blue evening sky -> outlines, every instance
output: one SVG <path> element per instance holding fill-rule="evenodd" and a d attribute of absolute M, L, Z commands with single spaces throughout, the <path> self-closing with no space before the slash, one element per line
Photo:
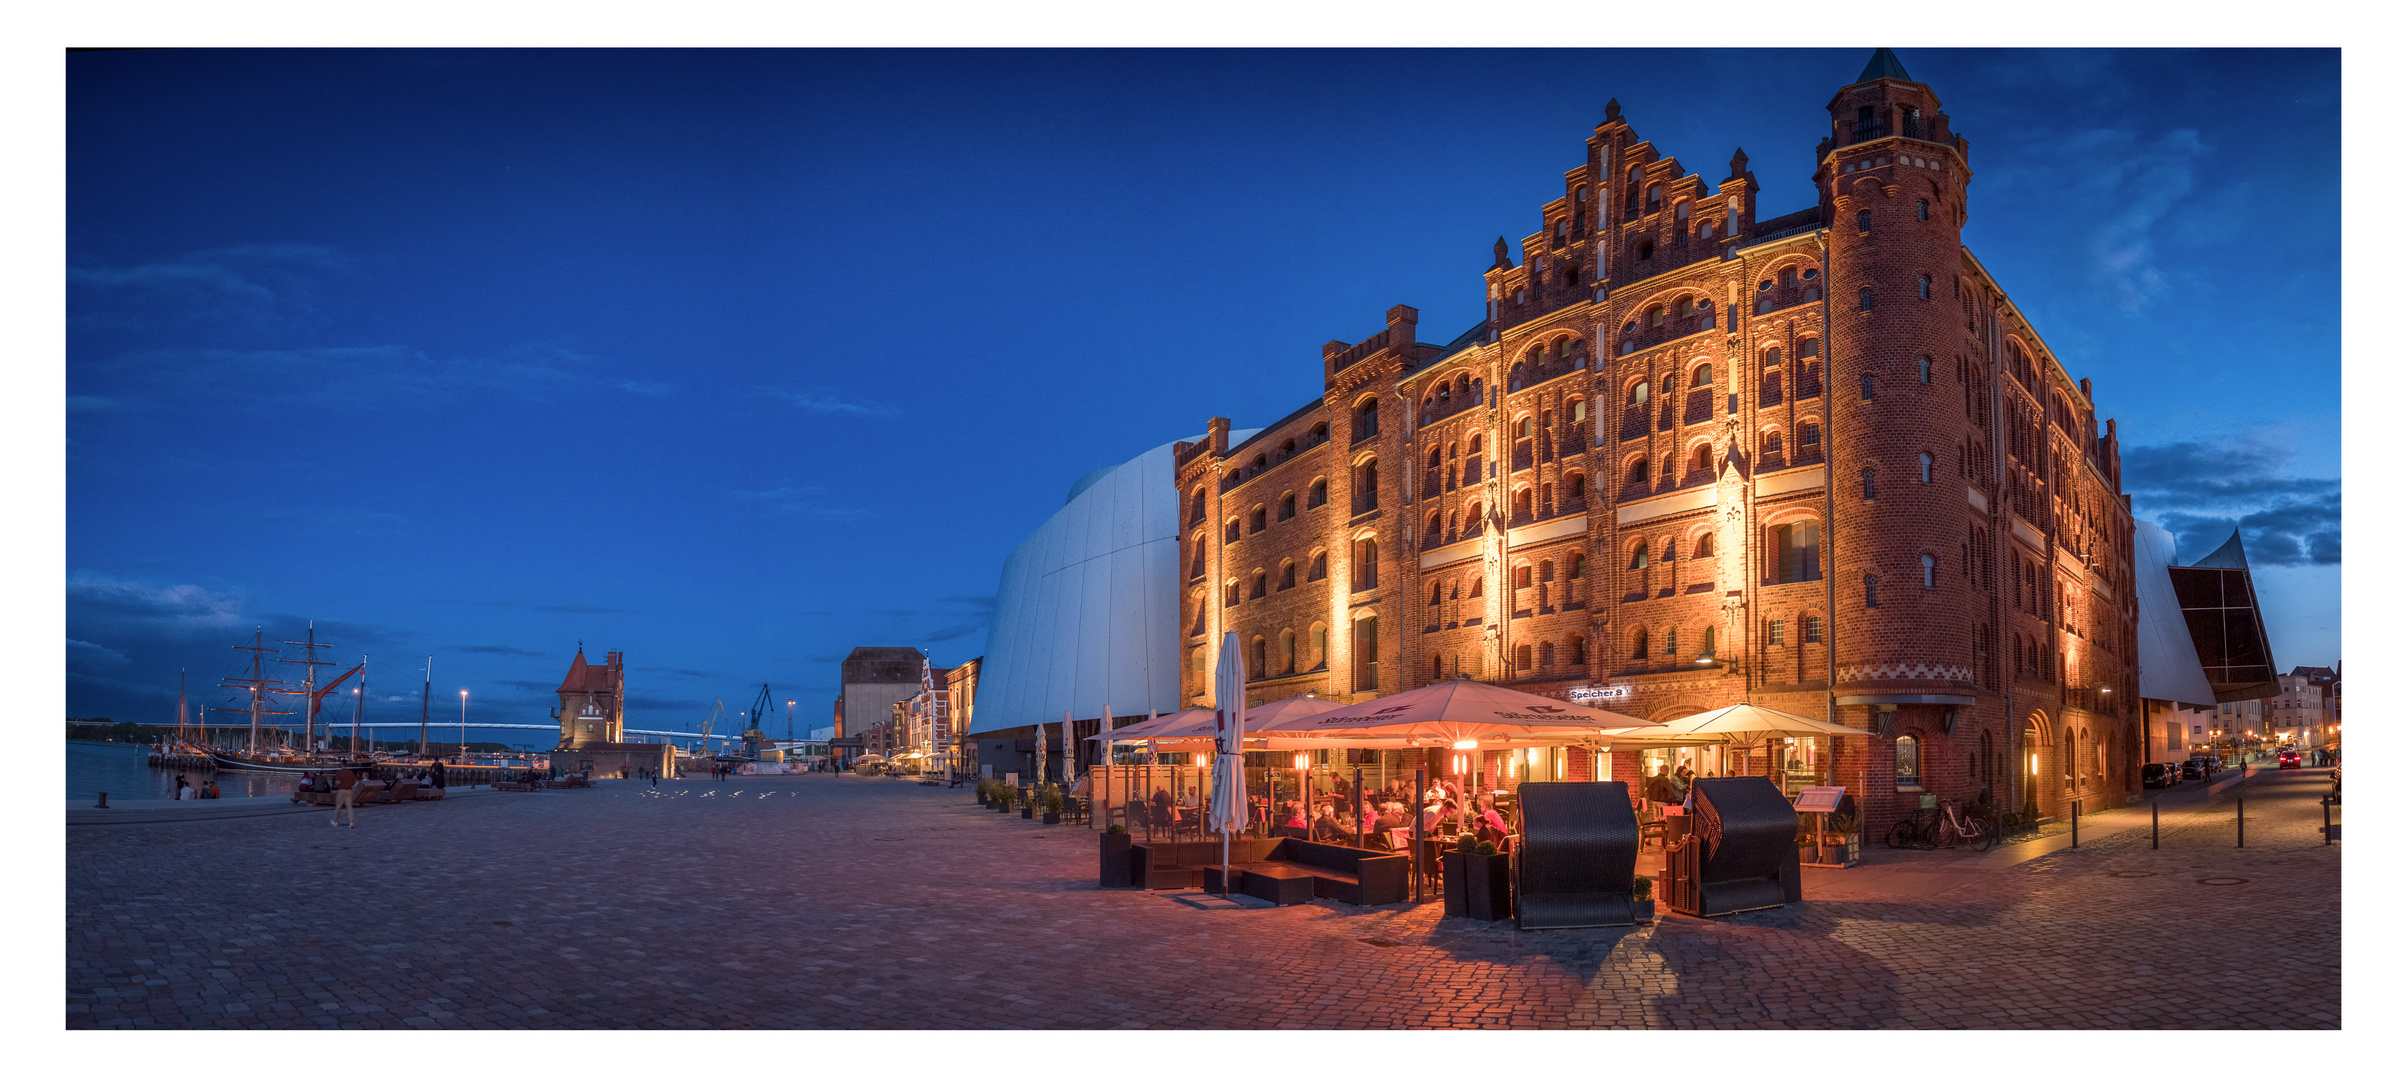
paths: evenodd
<path fill-rule="evenodd" d="M 980 654 L 1001 561 L 1087 471 L 1201 431 L 1212 414 L 1260 425 L 1319 393 L 1319 345 L 1371 334 L 1395 302 L 1422 309 L 1421 337 L 1445 341 L 1477 322 L 1493 237 L 1528 234 L 1613 95 L 1636 130 L 1714 186 L 1739 145 L 1763 184 L 1761 218 L 1805 207 L 1826 102 L 1868 59 L 1867 47 L 1798 51 L 606 52 L 169 51 L 72 54 L 67 60 L 67 712 L 171 720 L 178 669 L 206 688 L 233 670 L 254 624 L 280 642 L 313 618 L 341 656 L 374 655 L 374 717 L 413 719 L 423 658 L 433 654 L 436 719 L 469 686 L 478 719 L 541 724 L 575 645 L 627 653 L 634 726 L 689 727 L 718 696 L 739 710 L 768 682 L 807 728 L 829 722 L 838 659 L 854 645 L 920 645 L 945 666 Z M 2339 55 L 2332 51 L 1900 50 L 1972 142 L 1968 242 L 2119 425 L 2137 514 L 2174 528 L 2189 561 L 2243 525 L 2281 667 L 2340 659 Z"/>

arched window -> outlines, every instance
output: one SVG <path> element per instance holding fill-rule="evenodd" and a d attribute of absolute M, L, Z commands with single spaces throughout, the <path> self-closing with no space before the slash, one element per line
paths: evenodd
<path fill-rule="evenodd" d="M 1321 478 L 1314 481 L 1310 487 L 1307 505 L 1311 508 L 1322 506 L 1326 504 L 1328 487 L 1326 481 Z"/>
<path fill-rule="evenodd" d="M 1627 483 L 1631 485 L 1647 484 L 1649 480 L 1649 464 L 1646 458 L 1637 458 L 1628 466 Z"/>
<path fill-rule="evenodd" d="M 1678 221 L 1688 220 L 1691 214 L 1692 204 L 1689 200 L 1678 201 L 1675 210 L 1675 216 Z"/>
<path fill-rule="evenodd" d="M 1661 185 L 1654 183 L 1647 187 L 1645 193 L 1645 204 L 1646 210 L 1657 210 L 1663 203 L 1663 190 Z"/>
<path fill-rule="evenodd" d="M 1621 355 L 1629 354 L 1636 348 L 1635 338 L 1638 331 L 1637 323 L 1629 321 L 1621 330 L 1619 340 L 1619 350 Z"/>
<path fill-rule="evenodd" d="M 1223 541 L 1230 544 L 1238 540 L 1241 535 L 1241 526 L 1239 520 L 1229 519 L 1223 527 Z"/>
<path fill-rule="evenodd" d="M 1918 357 L 1919 380 L 1921 384 L 1930 384 L 1933 367 L 1930 357 Z"/>
<path fill-rule="evenodd" d="M 1194 552 L 1189 577 L 1196 579 L 1202 577 L 1205 572 L 1206 560 L 1205 539 L 1196 536 L 1192 543 Z"/>
<path fill-rule="evenodd" d="M 1583 666 L 1589 664 L 1588 653 L 1585 638 L 1580 635 L 1571 635 L 1567 642 L 1568 648 L 1568 663 L 1577 666 Z"/>
<path fill-rule="evenodd" d="M 1313 624 L 1310 633 L 1310 656 L 1314 662 L 1314 669 L 1321 669 L 1327 664 L 1327 627 L 1322 621 Z"/>
<path fill-rule="evenodd" d="M 1628 569 L 1643 569 L 1650 566 L 1650 557 L 1647 543 L 1638 541 L 1632 550 Z"/>
<path fill-rule="evenodd" d="M 1645 313 L 1645 320 L 1648 326 L 1655 328 L 1663 327 L 1666 319 L 1666 308 L 1662 306 L 1654 306 Z"/>
<path fill-rule="evenodd" d="M 1297 498 L 1292 492 L 1286 492 L 1280 497 L 1278 517 L 1279 520 L 1289 520 L 1297 515 Z"/>
<path fill-rule="evenodd" d="M 1423 539 L 1423 543 L 1428 546 L 1438 544 L 1444 536 L 1442 512 L 1438 510 L 1429 514 L 1426 518 Z"/>
<path fill-rule="evenodd" d="M 1916 219 L 1921 222 L 1929 220 L 1929 203 L 1925 200 L 1921 199 L 1915 201 Z"/>
<path fill-rule="evenodd" d="M 1585 354 L 1584 343 L 1579 339 L 1570 339 L 1565 341 L 1562 345 L 1562 355 L 1569 359 L 1572 369 L 1582 369 L 1585 364 Z"/>
<path fill-rule="evenodd" d="M 1481 455 L 1482 451 L 1482 438 L 1481 433 L 1470 434 L 1468 442 L 1467 452 L 1470 457 Z"/>
<path fill-rule="evenodd" d="M 1697 305 L 1694 297 L 1685 297 L 1678 304 L 1676 308 L 1676 318 L 1689 318 L 1697 313 Z"/>
<path fill-rule="evenodd" d="M 1712 625 L 1703 627 L 1699 656 L 1715 658 L 1717 644 L 1716 639 L 1715 627 Z"/>
<path fill-rule="evenodd" d="M 1377 415 L 1377 400 L 1370 398 L 1359 405 L 1356 410 L 1354 426 L 1354 440 L 1373 436 L 1378 433 Z"/>
<path fill-rule="evenodd" d="M 1631 631 L 1628 655 L 1630 659 L 1647 659 L 1649 655 L 1649 637 L 1646 629 L 1637 626 Z"/>
<path fill-rule="evenodd" d="M 1670 626 L 1665 633 L 1662 646 L 1663 655 L 1674 656 L 1678 653 L 1678 629 Z"/>
<path fill-rule="evenodd" d="M 1278 591 L 1295 587 L 1297 568 L 1295 563 L 1287 558 L 1280 563 L 1278 574 Z"/>
<path fill-rule="evenodd" d="M 1281 673 L 1288 675 L 1296 672 L 1299 658 L 1297 636 L 1293 630 L 1285 629 L 1279 633 L 1279 651 L 1282 662 Z"/>
<path fill-rule="evenodd" d="M 1694 389 L 1713 386 L 1713 365 L 1704 363 L 1697 366 L 1694 370 L 1691 384 Z"/>
<path fill-rule="evenodd" d="M 1371 538 L 1363 538 L 1354 542 L 1353 560 L 1351 569 L 1352 591 L 1357 592 L 1373 589 L 1377 584 L 1377 555 L 1375 541 Z"/>
<path fill-rule="evenodd" d="M 1861 488 L 1861 499 L 1871 501 L 1875 499 L 1875 469 L 1871 467 L 1861 470 L 1860 474 Z"/>
<path fill-rule="evenodd" d="M 1569 555 L 1567 562 L 1567 579 L 1571 581 L 1580 580 L 1585 576 L 1586 557 L 1580 553 Z"/>
<path fill-rule="evenodd" d="M 1904 735 L 1895 739 L 1895 782 L 1898 787 L 1920 787 L 1921 777 L 1918 740 L 1914 736 Z"/>
<path fill-rule="evenodd" d="M 1194 616 L 1188 636 L 1195 637 L 1203 637 L 1207 633 L 1208 611 L 1205 600 L 1205 593 L 1196 590 L 1191 597 Z"/>
<path fill-rule="evenodd" d="M 1667 542 L 1659 558 L 1659 562 L 1673 562 L 1677 559 L 1676 542 L 1672 536 Z"/>
<path fill-rule="evenodd" d="M 1254 680 L 1264 677 L 1268 673 L 1267 658 L 1267 642 L 1264 636 L 1253 637 L 1251 644 L 1251 652 L 1248 678 Z"/>
<path fill-rule="evenodd" d="M 1534 418 L 1529 414 L 1520 417 L 1517 424 L 1517 437 L 1523 439 L 1531 439 L 1534 434 Z"/>
<path fill-rule="evenodd" d="M 1472 381 L 1470 385 L 1470 399 L 1472 404 L 1480 405 L 1484 403 L 1484 383 L 1480 378 Z"/>
<path fill-rule="evenodd" d="M 1205 504 L 1205 491 L 1196 491 L 1193 495 L 1191 502 L 1191 524 L 1200 524 L 1206 521 Z"/>
<path fill-rule="evenodd" d="M 1514 663 L 1515 673 L 1520 674 L 1534 670 L 1533 665 L 1534 658 L 1533 647 L 1529 644 L 1521 644 L 1515 647 Z"/>
<path fill-rule="evenodd" d="M 1796 353 L 1799 358 L 1812 358 L 1819 355 L 1819 339 L 1815 337 L 1805 337 L 1800 340 Z"/>
<path fill-rule="evenodd" d="M 1780 459 L 1783 453 L 1783 437 L 1780 431 L 1768 431 L 1762 437 L 1762 457 L 1770 459 Z"/>
<path fill-rule="evenodd" d="M 1238 606 L 1241 599 L 1241 590 L 1239 582 L 1228 581 L 1224 588 L 1224 607 Z"/>
<path fill-rule="evenodd" d="M 1858 311 L 1873 311 L 1873 287 L 1863 287 L 1859 290 Z"/>
<path fill-rule="evenodd" d="M 1863 233 L 1870 232 L 1872 228 L 1872 215 L 1870 210 L 1862 209 L 1856 213 L 1856 222 L 1857 230 Z"/>
<path fill-rule="evenodd" d="M 1250 517 L 1249 531 L 1254 535 L 1265 530 L 1267 523 L 1267 512 L 1264 506 L 1255 506 L 1252 511 Z"/>
<path fill-rule="evenodd" d="M 1934 458 L 1930 454 L 1922 452 L 1918 455 L 1920 466 L 1920 484 L 1932 484 L 1934 473 Z"/>
<path fill-rule="evenodd" d="M 1375 510 L 1378 505 L 1378 480 L 1376 459 L 1369 457 L 1354 467 L 1353 484 L 1353 514 L 1360 514 Z"/>
<path fill-rule="evenodd" d="M 1697 478 L 1713 476 L 1713 458 L 1711 445 L 1705 442 L 1693 447 L 1689 459 L 1688 477 Z"/>
<path fill-rule="evenodd" d="M 1370 691 L 1379 689 L 1379 646 L 1376 616 L 1370 615 L 1354 621 L 1353 643 L 1354 691 Z"/>
<path fill-rule="evenodd" d="M 1313 582 L 1325 579 L 1327 575 L 1327 553 L 1321 550 L 1313 553 L 1306 579 Z"/>
<path fill-rule="evenodd" d="M 1918 298 L 1922 300 L 1930 300 L 1932 296 L 1931 288 L 1932 284 L 1932 277 L 1925 275 L 1921 275 L 1917 278 L 1918 292 Z"/>
<path fill-rule="evenodd" d="M 1256 599 L 1264 597 L 1268 590 L 1268 575 L 1266 571 L 1260 570 L 1254 573 L 1251 598 Z"/>
<path fill-rule="evenodd" d="M 1647 403 L 1651 394 L 1651 385 L 1648 380 L 1636 382 L 1630 393 L 1629 406 L 1634 407 Z"/>
<path fill-rule="evenodd" d="M 1771 582 L 1779 584 L 1821 580 L 1819 532 L 1816 522 L 1800 522 L 1775 527 L 1772 531 L 1775 559 L 1771 569 Z"/>
<path fill-rule="evenodd" d="M 1878 575 L 1870 574 L 1864 576 L 1863 585 L 1863 593 L 1864 607 L 1872 609 L 1878 607 Z"/>
<path fill-rule="evenodd" d="M 1573 502 L 1581 502 L 1586 496 L 1586 477 L 1580 472 L 1569 472 L 1564 479 L 1563 489 L 1566 500 Z"/>
<path fill-rule="evenodd" d="M 1524 385 L 1524 374 L 1525 366 L 1522 362 L 1512 366 L 1509 375 L 1510 390 L 1514 391 L 1522 389 Z"/>
<path fill-rule="evenodd" d="M 1710 558 L 1715 556 L 1714 541 L 1714 533 L 1704 532 L 1695 540 L 1692 558 Z"/>
<path fill-rule="evenodd" d="M 1312 427 L 1310 434 L 1310 445 L 1322 444 L 1330 440 L 1329 425 L 1321 423 Z"/>
<path fill-rule="evenodd" d="M 1484 579 L 1482 575 L 1478 575 L 1471 580 L 1468 598 L 1481 598 L 1484 594 Z"/>

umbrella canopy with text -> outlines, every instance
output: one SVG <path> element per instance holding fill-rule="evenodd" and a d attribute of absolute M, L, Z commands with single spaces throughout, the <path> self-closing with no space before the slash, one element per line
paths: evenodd
<path fill-rule="evenodd" d="M 1670 720 L 1653 727 L 1616 729 L 1608 734 L 1622 734 L 1634 740 L 1654 739 L 1687 742 L 1698 740 L 1743 744 L 1765 739 L 1816 736 L 1837 737 L 1870 735 L 1868 731 L 1769 708 L 1744 703 Z"/>
<path fill-rule="evenodd" d="M 1652 721 L 1464 679 L 1455 679 L 1313 714 L 1290 716 L 1254 734 L 1263 738 L 1322 739 L 1331 742 L 1347 739 L 1370 740 L 1387 744 L 1452 745 L 1468 741 L 1534 744 L 1601 736 L 1605 731 L 1654 727 Z"/>
<path fill-rule="evenodd" d="M 1127 741 L 1195 739 L 1213 740 L 1215 735 L 1215 710 L 1195 708 L 1155 719 L 1142 721 L 1111 731 L 1104 731 L 1090 737 L 1086 741 L 1109 743 Z"/>

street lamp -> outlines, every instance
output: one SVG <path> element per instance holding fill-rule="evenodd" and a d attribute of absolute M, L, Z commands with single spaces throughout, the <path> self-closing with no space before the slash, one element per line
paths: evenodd
<path fill-rule="evenodd" d="M 466 723 L 467 701 L 469 693 L 468 689 L 462 688 L 459 692 L 461 704 L 461 742 L 459 760 L 462 765 L 466 764 Z"/>

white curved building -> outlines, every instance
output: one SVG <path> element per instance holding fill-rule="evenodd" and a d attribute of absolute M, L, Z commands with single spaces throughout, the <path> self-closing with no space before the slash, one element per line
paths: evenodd
<path fill-rule="evenodd" d="M 1088 474 L 1071 487 L 1067 504 L 1013 551 L 1004 564 L 969 734 L 1101 717 L 1104 705 L 1118 718 L 1175 712 L 1179 707 L 1179 512 L 1171 441 L 1116 467 Z M 1254 430 L 1233 433 L 1236 443 Z"/>

